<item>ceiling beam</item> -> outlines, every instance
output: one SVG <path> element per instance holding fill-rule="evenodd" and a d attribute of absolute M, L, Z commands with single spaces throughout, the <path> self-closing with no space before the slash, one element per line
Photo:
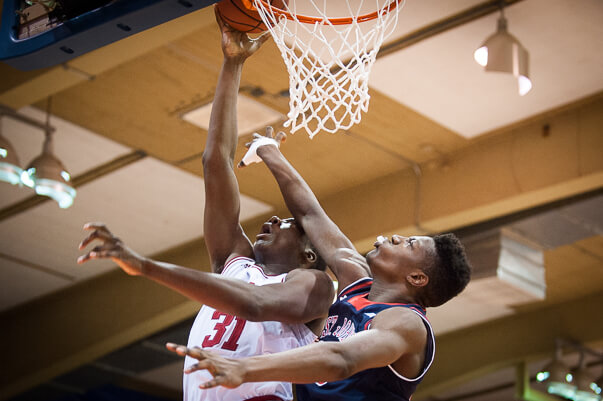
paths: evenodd
<path fill-rule="evenodd" d="M 64 64 L 33 72 L 22 72 L 0 62 L 0 72 L 3 78 L 3 83 L 0 87 L 0 104 L 16 109 L 33 104 L 63 90 L 88 80 L 93 80 L 96 76 L 121 64 L 134 59 L 150 51 L 194 32 L 209 24 L 216 24 L 212 6 L 196 11 L 108 45 L 78 57 Z"/>
<path fill-rule="evenodd" d="M 413 45 L 421 41 L 442 33 L 454 28 L 468 23 L 493 13 L 500 12 L 502 6 L 507 7 L 524 0 L 491 0 L 474 6 L 425 26 L 411 32 L 391 42 L 387 43 L 381 47 L 377 55 L 378 58 L 401 50 L 405 48 Z"/>
<path fill-rule="evenodd" d="M 573 109 L 564 109 L 559 114 L 547 115 L 510 130 L 474 140 L 469 146 L 435 161 L 435 167 L 429 167 L 430 163 L 423 163 L 419 186 L 416 175 L 410 168 L 320 199 L 322 204 L 333 219 L 361 250 L 365 251 L 371 248 L 376 235 L 397 233 L 437 233 L 486 221 L 594 190 L 603 188 L 603 160 L 600 155 L 603 144 L 603 97 L 599 95 L 590 101 Z M 416 223 L 417 207 L 419 212 L 419 228 Z"/>
<path fill-rule="evenodd" d="M 445 334 L 437 337 L 437 354 L 436 359 L 429 372 L 413 397 L 414 400 L 424 400 L 440 392 L 489 373 L 524 362 L 553 355 L 556 338 L 571 339 L 584 344 L 600 342 L 603 338 L 603 319 L 598 319 L 603 301 L 603 291 L 595 294 L 553 306 L 507 317 Z"/>

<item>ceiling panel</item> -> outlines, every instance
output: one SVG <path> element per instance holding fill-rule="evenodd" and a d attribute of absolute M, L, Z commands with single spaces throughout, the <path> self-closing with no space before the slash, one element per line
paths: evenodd
<path fill-rule="evenodd" d="M 488 279 L 472 280 L 462 293 L 445 304 L 428 310 L 428 317 L 435 331 L 439 335 L 455 330 L 512 314 L 513 310 L 507 306 L 507 297 L 501 301 L 501 291 L 505 286 L 498 279 L 494 278 L 493 280 Z"/>
<path fill-rule="evenodd" d="M 377 61 L 371 76 L 371 86 L 401 103 L 414 109 L 466 137 L 473 137 L 603 90 L 603 54 L 599 51 L 603 46 L 603 3 L 597 0 L 583 0 L 578 3 L 560 0 L 525 0 L 505 9 L 510 31 L 530 52 L 530 77 L 533 83 L 533 90 L 524 97 L 518 96 L 516 80 L 509 74 L 485 73 L 473 59 L 473 52 L 496 28 L 497 14 L 492 14 L 421 42 L 405 50 L 382 58 Z M 413 10 L 410 3 L 403 11 L 410 14 Z"/>
<path fill-rule="evenodd" d="M 4 311 L 21 303 L 50 293 L 70 285 L 73 281 L 68 277 L 63 277 L 57 276 L 31 266 L 18 263 L 0 256 L 0 280 L 2 284 L 0 286 L 0 311 Z"/>
<path fill-rule="evenodd" d="M 61 209 L 53 202 L 46 202 L 24 213 L 8 218 L 0 223 L 0 252 L 79 279 L 89 278 L 114 268 L 110 261 L 95 261 L 79 267 L 75 261 L 81 253 L 76 247 L 86 234 L 81 228 L 88 221 L 103 221 L 133 249 L 144 255 L 154 254 L 181 244 L 203 235 L 204 184 L 202 179 L 189 173 L 151 158 L 146 158 L 79 188 L 74 204 L 70 209 Z M 241 200 L 241 219 L 245 220 L 272 210 L 270 206 L 243 196 Z M 12 282 L 9 277 L 0 277 L 4 287 Z"/>

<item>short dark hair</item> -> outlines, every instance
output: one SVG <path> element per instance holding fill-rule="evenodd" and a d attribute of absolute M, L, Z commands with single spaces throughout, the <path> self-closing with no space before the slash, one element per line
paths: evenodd
<path fill-rule="evenodd" d="M 427 306 L 433 307 L 441 305 L 457 295 L 464 289 L 470 280 L 471 272 L 472 268 L 466 256 L 464 247 L 460 241 L 453 233 L 438 235 L 433 237 L 435 243 L 436 253 L 435 261 L 426 271 L 429 277 L 429 282 L 425 289 L 426 295 Z"/>

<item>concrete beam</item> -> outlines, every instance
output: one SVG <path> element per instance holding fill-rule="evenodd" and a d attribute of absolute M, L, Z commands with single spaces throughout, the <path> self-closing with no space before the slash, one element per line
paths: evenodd
<path fill-rule="evenodd" d="M 456 385 L 522 362 L 553 355 L 556 338 L 568 338 L 585 344 L 603 341 L 603 320 L 598 318 L 603 302 L 603 292 L 598 293 L 553 306 L 507 317 L 464 329 L 438 336 L 436 340 L 437 353 L 436 359 L 429 372 L 413 397 L 414 400 L 423 400 Z"/>
<path fill-rule="evenodd" d="M 603 148 L 603 96 L 600 95 L 574 108 L 551 115 L 546 115 L 504 132 L 478 139 L 460 151 L 424 165 L 419 179 L 408 169 L 339 193 L 321 200 L 328 213 L 361 250 L 365 251 L 371 248 L 377 234 L 403 233 L 412 234 L 425 232 L 435 233 L 475 224 L 597 189 L 603 188 L 603 160 L 600 156 Z M 419 225 L 416 221 L 417 209 L 419 213 Z M 421 196 L 415 197 L 418 189 Z"/>

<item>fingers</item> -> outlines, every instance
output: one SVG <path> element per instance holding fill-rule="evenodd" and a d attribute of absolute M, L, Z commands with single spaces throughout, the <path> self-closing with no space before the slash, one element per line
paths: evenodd
<path fill-rule="evenodd" d="M 181 356 L 185 356 L 187 355 L 196 359 L 201 360 L 205 359 L 207 357 L 207 353 L 198 347 L 189 348 L 183 345 L 172 343 L 166 343 L 166 348 L 171 351 L 176 353 Z"/>
<path fill-rule="evenodd" d="M 272 126 L 267 126 L 265 130 L 266 130 L 266 132 L 265 136 L 269 138 L 273 138 L 273 134 L 274 130 Z"/>
<path fill-rule="evenodd" d="M 104 246 L 106 241 L 113 241 L 116 239 L 103 223 L 97 222 L 88 222 L 83 227 L 84 230 L 93 230 L 78 246 L 80 250 L 83 249 L 95 240 L 102 240 Z M 105 258 L 113 256 L 113 254 L 109 252 L 110 248 L 101 246 L 97 246 L 87 254 L 81 256 L 77 259 L 77 263 L 80 264 L 92 259 Z"/>
<path fill-rule="evenodd" d="M 109 248 L 105 245 L 101 246 L 94 247 L 91 251 L 86 254 L 81 256 L 77 259 L 77 263 L 80 264 L 84 263 L 89 260 L 94 259 L 102 259 L 106 258 L 117 257 L 118 253 L 113 249 Z"/>
<path fill-rule="evenodd" d="M 225 381 L 224 377 L 220 376 L 218 376 L 204 383 L 199 386 L 201 389 L 208 389 L 216 387 L 222 385 Z"/>
<path fill-rule="evenodd" d="M 265 31 L 259 36 L 254 40 L 257 41 L 260 46 L 268 40 L 269 40 L 272 35 L 271 35 L 269 31 Z"/>
<path fill-rule="evenodd" d="M 98 222 L 87 222 L 83 227 L 84 230 L 99 230 L 103 231 L 110 232 L 104 223 Z"/>
<path fill-rule="evenodd" d="M 225 25 L 218 10 L 217 4 L 215 5 L 214 6 L 214 12 L 216 21 L 218 24 L 221 30 L 223 30 Z"/>
<path fill-rule="evenodd" d="M 279 131 L 279 132 L 276 136 L 275 140 L 280 144 L 286 141 L 287 136 L 283 131 Z"/>
<path fill-rule="evenodd" d="M 106 241 L 113 239 L 113 235 L 105 229 L 96 229 L 91 233 L 79 244 L 79 248 L 80 250 L 84 248 L 91 242 L 97 239 L 101 240 Z M 86 226 L 83 227 L 86 228 Z"/>

